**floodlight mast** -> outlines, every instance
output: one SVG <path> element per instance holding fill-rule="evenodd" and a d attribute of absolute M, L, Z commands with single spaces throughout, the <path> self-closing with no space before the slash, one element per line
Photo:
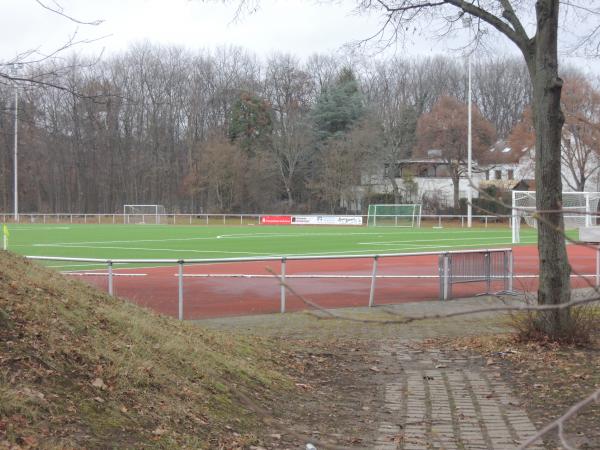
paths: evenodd
<path fill-rule="evenodd" d="M 14 114 L 14 183 L 13 187 L 14 199 L 14 222 L 19 222 L 18 191 L 18 86 L 15 80 Z M 14 77 L 18 75 L 19 71 L 22 67 L 22 64 L 16 63 L 11 65 L 11 75 Z"/>
<path fill-rule="evenodd" d="M 468 162 L 468 171 L 467 176 L 468 180 L 467 201 L 467 227 L 472 228 L 472 197 L 473 199 L 472 190 L 472 90 L 471 86 L 472 82 L 471 55 L 469 51 L 467 60 L 468 68 L 468 132 L 467 142 Z M 470 41 L 472 18 L 467 16 L 462 19 L 463 26 L 469 28 L 469 39 Z"/>

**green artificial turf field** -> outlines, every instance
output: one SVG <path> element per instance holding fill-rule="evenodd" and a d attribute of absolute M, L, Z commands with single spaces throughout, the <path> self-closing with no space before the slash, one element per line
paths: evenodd
<path fill-rule="evenodd" d="M 507 227 L 479 228 L 429 228 L 361 227 L 329 226 L 184 226 L 162 225 L 90 225 L 68 224 L 62 225 L 10 224 L 9 249 L 23 255 L 118 259 L 188 259 L 307 255 L 377 254 L 499 247 L 511 246 L 511 230 Z M 522 226 L 521 233 L 521 244 L 531 244 L 536 242 L 536 231 Z M 84 266 L 73 262 L 52 262 L 47 264 L 65 270 Z"/>

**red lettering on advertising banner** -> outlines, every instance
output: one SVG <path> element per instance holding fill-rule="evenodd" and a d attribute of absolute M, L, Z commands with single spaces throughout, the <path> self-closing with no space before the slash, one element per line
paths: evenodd
<path fill-rule="evenodd" d="M 264 225 L 291 225 L 292 221 L 292 217 L 290 216 L 261 216 L 260 223 Z"/>

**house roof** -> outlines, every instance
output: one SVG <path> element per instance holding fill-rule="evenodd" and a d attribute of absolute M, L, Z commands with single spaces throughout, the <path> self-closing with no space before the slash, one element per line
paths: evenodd
<path fill-rule="evenodd" d="M 480 155 L 478 159 L 480 164 L 517 164 L 525 156 L 529 156 L 529 148 L 517 149 L 512 148 L 505 140 L 500 140 Z"/>
<path fill-rule="evenodd" d="M 514 190 L 530 190 L 535 191 L 536 189 L 536 183 L 535 179 L 522 179 L 511 188 Z"/>

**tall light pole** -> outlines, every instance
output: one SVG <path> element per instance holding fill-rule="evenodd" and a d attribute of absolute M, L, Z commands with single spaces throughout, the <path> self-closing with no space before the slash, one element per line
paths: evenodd
<path fill-rule="evenodd" d="M 15 81 L 14 116 L 14 183 L 13 187 L 14 199 L 14 221 L 19 222 L 18 196 L 18 85 Z M 21 64 L 13 64 L 11 70 L 12 77 L 17 75 L 22 66 Z"/>
<path fill-rule="evenodd" d="M 472 78 L 471 61 L 471 52 L 469 52 L 467 60 L 468 68 L 468 97 L 467 101 L 468 105 L 468 127 L 467 148 L 468 168 L 467 176 L 468 180 L 467 201 L 467 227 L 472 228 L 472 148 L 472 93 L 471 82 Z M 470 38 L 470 31 L 472 22 L 471 17 L 464 17 L 462 20 L 464 26 L 469 28 L 469 40 Z"/>

